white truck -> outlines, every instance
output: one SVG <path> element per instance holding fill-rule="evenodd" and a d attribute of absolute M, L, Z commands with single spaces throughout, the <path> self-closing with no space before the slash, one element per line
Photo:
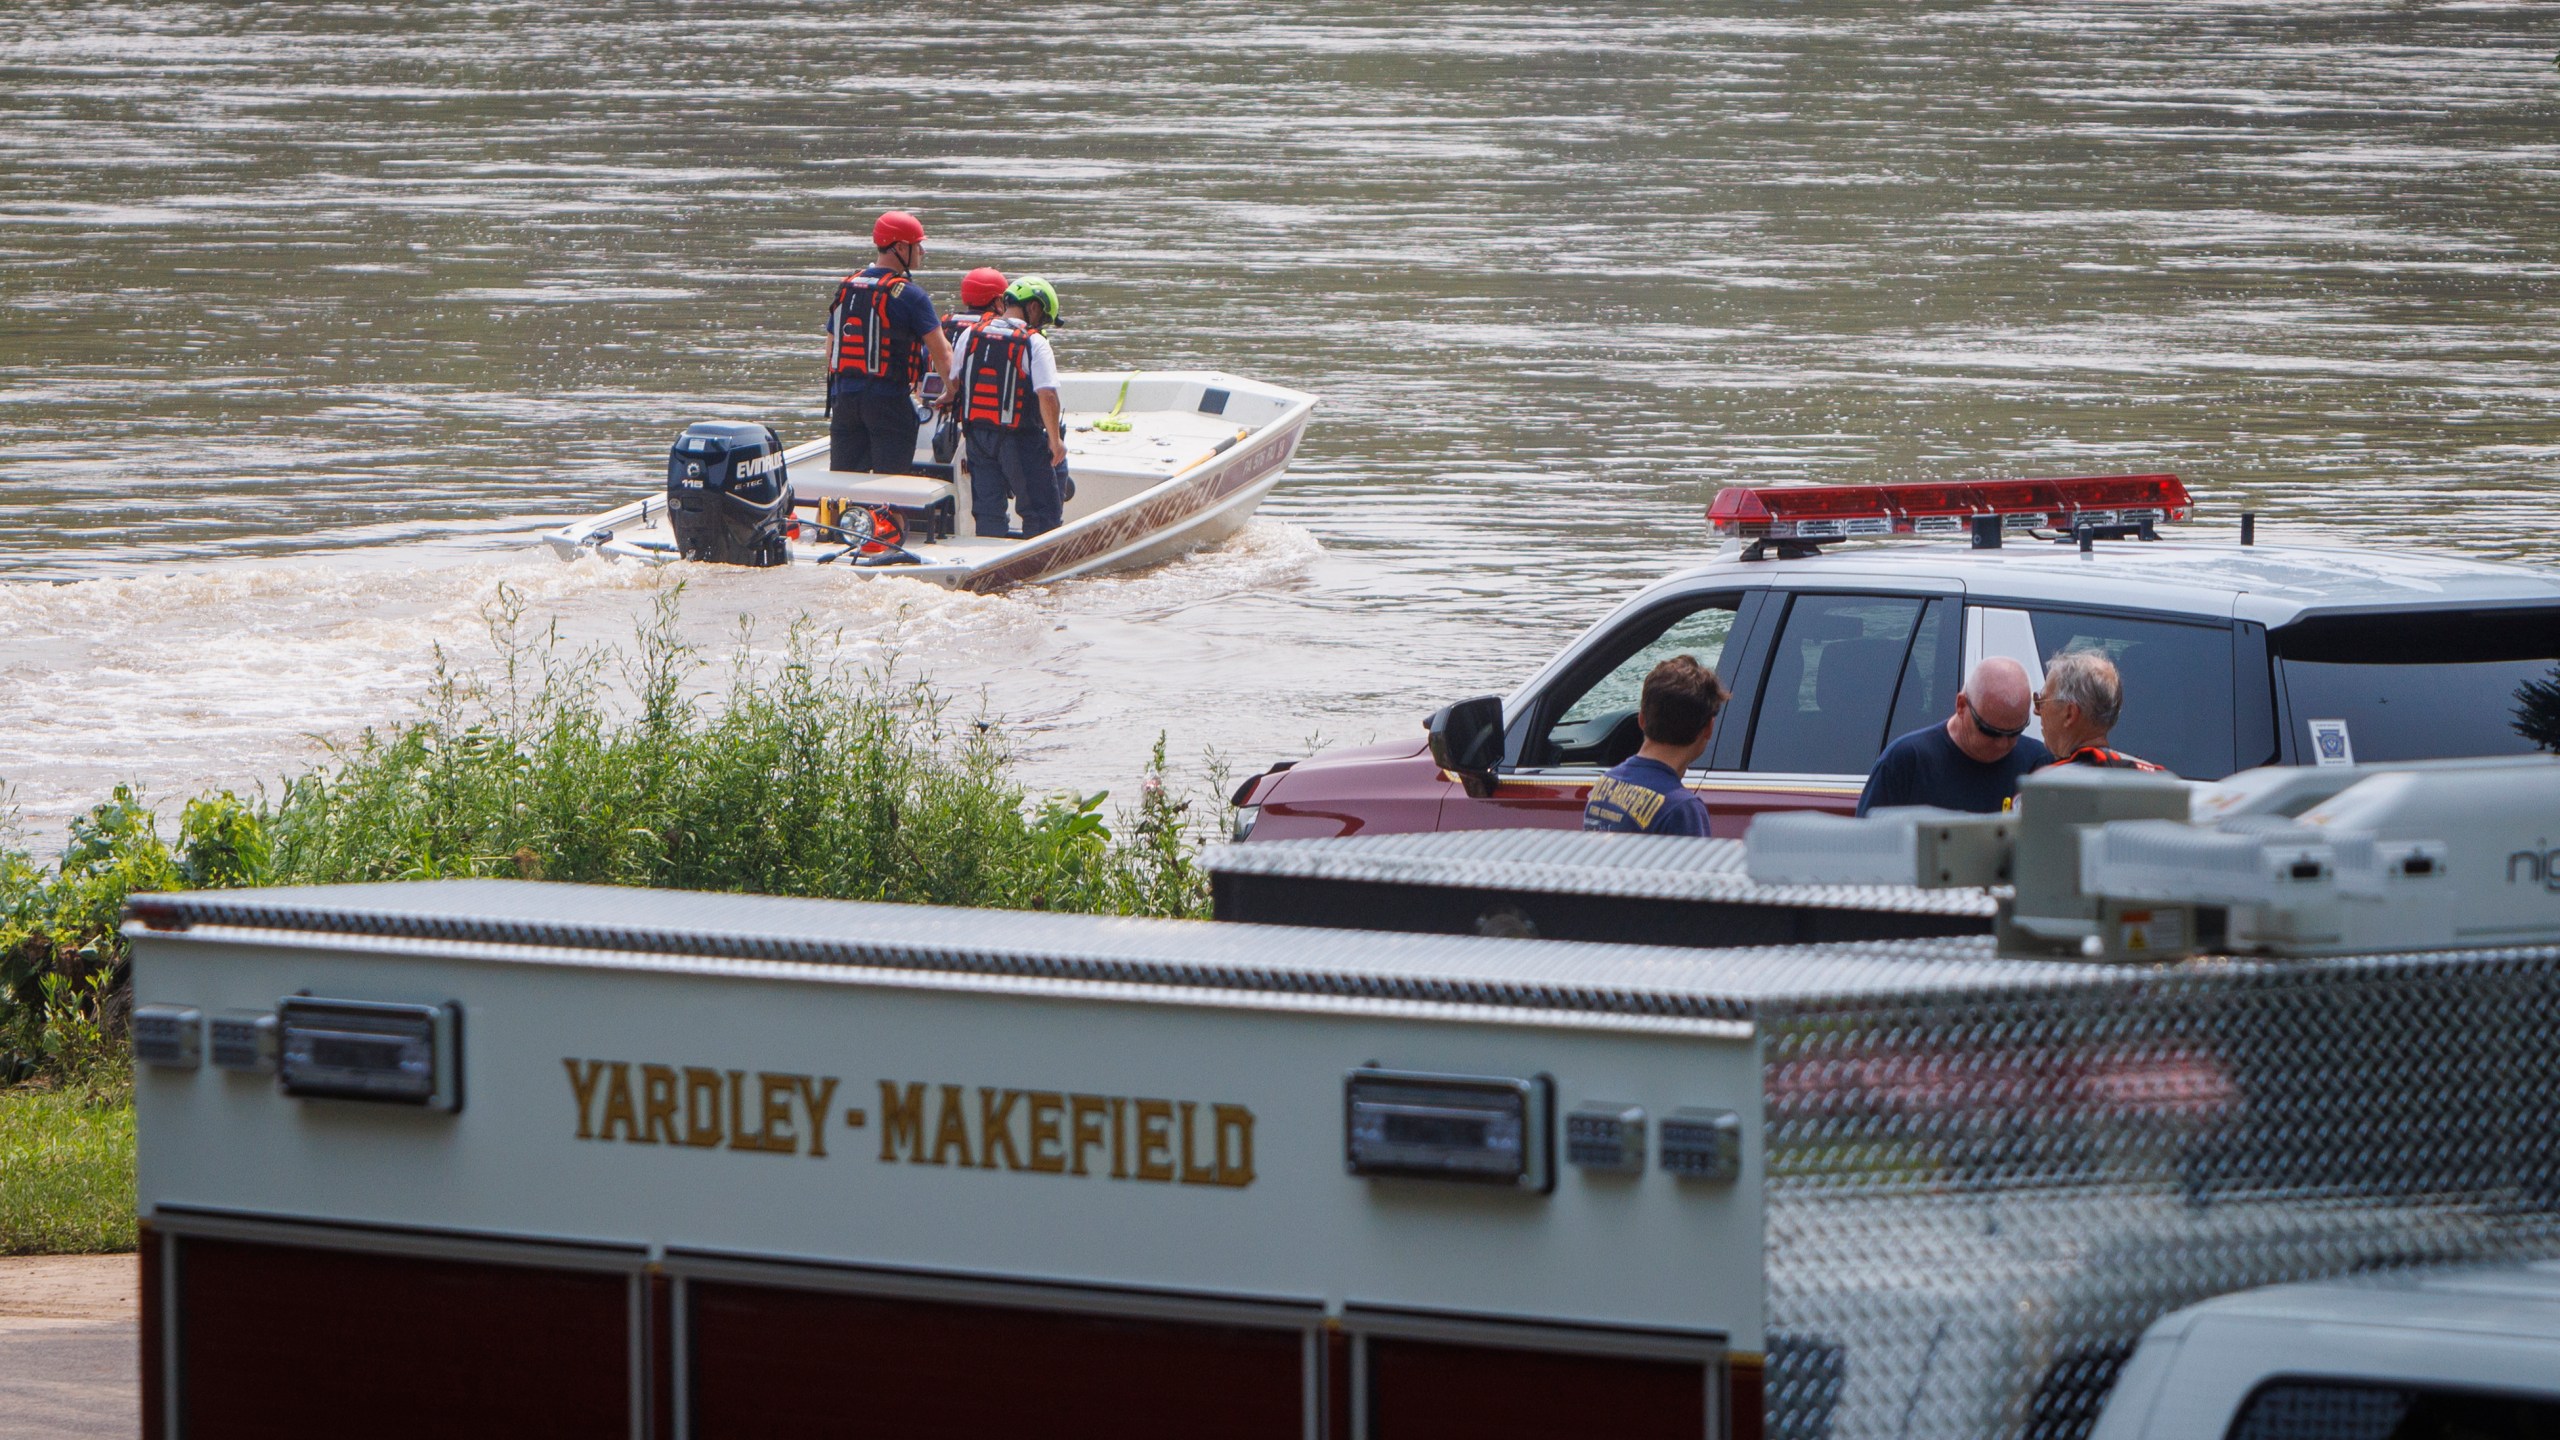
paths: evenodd
<path fill-rule="evenodd" d="M 2480 1269 L 2396 1273 L 2267 1288 L 2205 1301 L 2162 1318 L 2145 1333 L 2108 1401 L 2091 1440 L 2182 1440 L 2219 1436 L 2242 1440 L 2523 1440 L 2560 1434 L 2560 1265 L 2546 1262 Z"/>
<path fill-rule="evenodd" d="M 2560 1254 L 2560 927 L 2460 949 L 2132 963 L 2003 957 L 1990 936 L 1716 949 L 1084 917 L 459 881 L 142 897 L 132 902 L 147 1434 L 166 1437 L 285 1433 L 1241 1437 L 2080 1437 L 2150 1325 L 2180 1307 L 2256 1286 L 2454 1264 L 2517 1264 Z M 2106 954 L 2134 921 L 2094 895 Z M 2472 884 L 2467 834 L 2441 880 Z M 2014 921 L 2060 921 L 2058 889 Z M 2332 912 L 2367 903 L 2305 880 Z"/>

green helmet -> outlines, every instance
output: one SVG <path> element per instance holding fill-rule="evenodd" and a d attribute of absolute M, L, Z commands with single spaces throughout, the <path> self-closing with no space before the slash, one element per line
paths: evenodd
<path fill-rule="evenodd" d="M 1005 293 L 1008 300 L 1026 305 L 1036 300 L 1043 306 L 1046 326 L 1062 323 L 1057 289 L 1042 277 L 1027 276 L 1012 282 Z"/>

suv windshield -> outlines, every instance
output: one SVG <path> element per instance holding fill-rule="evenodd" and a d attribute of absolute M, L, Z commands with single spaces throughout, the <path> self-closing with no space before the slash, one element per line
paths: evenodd
<path fill-rule="evenodd" d="M 2270 640 L 2304 760 L 2318 756 L 2318 734 L 2341 721 L 2353 761 L 2368 762 L 2513 754 L 2560 747 L 2560 610 L 2314 617 L 2271 633 Z"/>

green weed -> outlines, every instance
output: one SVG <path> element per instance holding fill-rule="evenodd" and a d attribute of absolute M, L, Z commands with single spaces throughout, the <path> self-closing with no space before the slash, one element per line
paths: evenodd
<path fill-rule="evenodd" d="M 1102 796 L 1034 802 L 1014 779 L 1000 730 L 951 716 L 946 700 L 924 684 L 848 666 L 805 624 L 787 634 L 779 659 L 757 660 L 745 633 L 717 703 L 692 698 L 703 658 L 677 636 L 676 596 L 666 596 L 624 666 L 632 703 L 619 714 L 605 699 L 609 653 L 566 653 L 552 635 L 527 636 L 512 601 L 492 618 L 501 658 L 487 674 L 439 673 L 425 717 L 396 731 L 361 735 L 331 768 L 294 780 L 262 823 L 267 877 L 289 883 L 488 876 L 925 903 L 1173 915 L 1202 914 L 1207 888 L 1191 857 L 1187 801 L 1167 796 L 1162 745 L 1119 837 L 1097 811 Z"/>
<path fill-rule="evenodd" d="M 135 1247 L 133 1112 L 129 1105 L 89 1103 L 66 1093 L 23 1087 L 0 1092 L 0 1255 L 126 1251 Z"/>
<path fill-rule="evenodd" d="M 129 989 L 118 917 L 130 893 L 285 884 L 493 877 L 954 905 L 1161 916 L 1205 915 L 1209 891 L 1196 851 L 1231 818 L 1215 795 L 1188 796 L 1172 783 L 1161 736 L 1133 803 L 1106 819 L 1107 793 L 1035 799 L 1014 778 L 1001 730 L 954 714 L 928 685 L 841 662 L 827 637 L 802 624 L 786 634 L 779 656 L 759 659 L 743 632 L 723 690 L 705 698 L 698 683 L 707 663 L 678 633 L 680 592 L 668 592 L 628 653 L 570 650 L 505 595 L 489 617 L 498 658 L 474 672 L 443 665 L 416 720 L 356 737 L 321 768 L 284 783 L 273 802 L 225 793 L 185 803 L 174 847 L 162 839 L 155 810 L 127 786 L 78 820 L 51 872 L 0 844 L 0 1085 L 33 1078 L 80 1096 L 115 1095 L 130 1083 L 121 1055 Z"/>

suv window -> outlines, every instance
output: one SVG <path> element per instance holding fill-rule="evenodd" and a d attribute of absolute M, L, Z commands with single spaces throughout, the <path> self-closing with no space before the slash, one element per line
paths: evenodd
<path fill-rule="evenodd" d="M 2271 634 L 2303 759 L 2317 758 L 2314 723 L 2341 721 L 2353 760 L 2367 762 L 2511 754 L 2560 747 L 2560 611 L 2438 613 L 2315 617 Z"/>
<path fill-rule="evenodd" d="M 1643 680 L 1657 663 L 1685 653 L 1722 675 L 1721 662 L 1733 629 L 1740 596 L 1725 594 L 1696 598 L 1647 613 L 1610 638 L 1590 658 L 1599 672 L 1580 692 L 1549 711 L 1558 717 L 1547 726 L 1544 755 L 1528 758 L 1533 765 L 1610 767 L 1632 755 L 1642 742 L 1636 719 Z M 1571 687 L 1575 678 L 1569 675 L 1560 689 Z"/>
<path fill-rule="evenodd" d="M 2034 610 L 2031 617 L 2040 654 L 2047 659 L 2073 649 L 2098 649 L 2117 666 L 2123 692 L 2123 710 L 2108 743 L 2113 747 L 2163 766 L 2184 779 L 2217 780 L 2234 769 L 2232 636 L 2229 627 L 2070 611 Z"/>
<path fill-rule="evenodd" d="M 1927 634 L 1933 664 L 1951 606 L 1927 606 L 1920 596 L 1810 594 L 1794 596 L 1770 662 L 1745 769 L 1758 772 L 1863 775 L 1871 768 L 1886 739 L 1901 676 L 1914 648 L 1915 632 Z M 1930 624 L 1922 625 L 1924 608 L 1930 612 Z"/>
<path fill-rule="evenodd" d="M 1955 635 L 1956 616 L 1961 613 L 1959 603 L 1951 598 L 1929 601 L 1929 609 L 1915 634 L 1886 732 L 1886 740 L 1944 721 L 1952 714 L 1954 693 L 1961 683 Z"/>
<path fill-rule="evenodd" d="M 2560 1434 L 2560 1404 L 2551 1400 L 2426 1387 L 2371 1384 L 2287 1377 L 2265 1383 L 2245 1401 L 2226 1440 L 2521 1440 Z"/>

